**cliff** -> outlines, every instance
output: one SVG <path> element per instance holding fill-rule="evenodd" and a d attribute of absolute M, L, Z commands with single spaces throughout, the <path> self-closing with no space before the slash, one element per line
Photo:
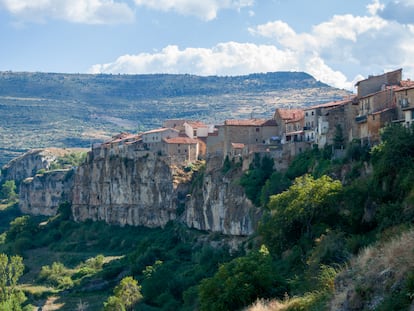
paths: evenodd
<path fill-rule="evenodd" d="M 104 221 L 111 224 L 124 225 L 141 225 L 149 227 L 164 226 L 167 222 L 176 218 L 176 206 L 175 201 L 177 188 L 173 184 L 172 172 L 166 159 L 148 151 L 136 151 L 134 145 L 128 145 L 117 147 L 103 145 L 92 150 L 88 155 L 86 162 L 77 169 L 74 178 L 74 184 L 72 192 L 72 210 L 75 221 L 83 221 L 88 219 Z"/>
<path fill-rule="evenodd" d="M 233 170 L 224 175 L 221 171 L 222 163 L 222 157 L 208 159 L 207 163 L 206 170 L 199 182 L 194 189 L 186 202 L 185 215 L 184 214 L 185 222 L 189 227 L 232 235 L 249 235 L 253 233 L 255 220 L 257 220 L 260 213 L 247 198 L 242 187 L 236 182 L 241 175 L 241 170 Z"/>
<path fill-rule="evenodd" d="M 24 213 L 49 216 L 56 214 L 60 203 L 67 201 L 72 204 L 72 213 L 75 221 L 104 221 L 110 224 L 155 227 L 162 227 L 173 219 L 185 223 L 188 227 L 231 235 L 250 235 L 254 229 L 256 210 L 246 197 L 242 187 L 235 181 L 241 172 L 233 171 L 225 175 L 221 173 L 221 158 L 210 159 L 205 166 L 200 162 L 192 168 L 185 169 L 171 164 L 168 157 L 159 155 L 152 152 L 139 150 L 135 143 L 117 145 L 103 144 L 90 150 L 83 164 L 72 170 L 62 170 L 52 171 L 25 179 L 20 188 L 20 208 Z M 31 157 L 30 152 L 27 157 Z"/>
<path fill-rule="evenodd" d="M 71 200 L 71 192 L 73 181 L 73 176 L 74 170 L 70 169 L 64 170 L 56 170 L 47 172 L 43 174 L 38 174 L 33 177 L 26 178 L 20 185 L 19 192 L 19 208 L 24 213 L 35 215 L 39 215 L 52 216 L 56 215 L 59 205 L 63 202 Z"/>
<path fill-rule="evenodd" d="M 19 183 L 26 178 L 35 176 L 38 171 L 43 170 L 49 170 L 52 163 L 56 162 L 58 158 L 74 152 L 84 151 L 87 149 L 77 148 L 47 148 L 45 149 L 35 149 L 31 150 L 20 156 L 12 160 L 7 164 L 2 167 L 1 171 L 0 180 L 0 184 L 7 180 L 14 180 Z"/>

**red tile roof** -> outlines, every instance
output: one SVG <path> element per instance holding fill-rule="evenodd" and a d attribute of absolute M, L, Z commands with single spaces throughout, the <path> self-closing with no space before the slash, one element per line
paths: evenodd
<path fill-rule="evenodd" d="M 207 127 L 209 126 L 204 123 L 200 121 L 188 121 L 184 122 L 186 123 L 192 127 L 193 129 L 202 128 L 209 128 Z"/>
<path fill-rule="evenodd" d="M 245 146 L 245 144 L 241 143 L 231 143 L 232 148 L 235 149 L 243 149 Z"/>
<path fill-rule="evenodd" d="M 355 97 L 356 99 L 356 96 L 352 96 L 350 97 L 339 101 L 335 101 L 317 105 L 304 108 L 304 111 L 309 110 L 320 108 L 328 108 L 332 107 L 341 106 L 346 104 L 352 102 Z"/>
<path fill-rule="evenodd" d="M 225 120 L 224 124 L 226 125 L 235 126 L 267 126 L 276 125 L 276 123 L 274 120 L 258 119 L 243 119 L 245 120 L 239 119 L 235 119 L 233 120 Z"/>
<path fill-rule="evenodd" d="M 141 135 L 127 133 L 123 132 L 114 136 L 113 136 L 111 140 L 104 143 L 104 144 L 108 144 L 117 143 L 127 140 L 137 140 L 140 136 Z"/>
<path fill-rule="evenodd" d="M 172 138 L 167 138 L 163 140 L 168 144 L 197 144 L 198 142 L 198 140 L 197 139 L 193 139 L 188 137 L 183 137 L 180 136 Z"/>
<path fill-rule="evenodd" d="M 284 120 L 288 121 L 293 122 L 299 121 L 304 118 L 304 111 L 301 109 L 286 109 L 278 108 L 277 110 L 276 108 L 276 113 L 280 115 L 281 119 Z"/>
<path fill-rule="evenodd" d="M 414 85 L 414 81 L 412 81 L 408 79 L 409 80 L 404 80 L 400 81 L 400 86 L 403 87 L 413 87 Z"/>
<path fill-rule="evenodd" d="M 179 131 L 175 129 L 169 128 L 157 128 L 159 129 L 155 129 L 142 133 L 142 134 L 146 135 L 144 134 L 149 134 L 158 133 L 170 130 L 173 131 L 174 131 L 178 133 Z"/>

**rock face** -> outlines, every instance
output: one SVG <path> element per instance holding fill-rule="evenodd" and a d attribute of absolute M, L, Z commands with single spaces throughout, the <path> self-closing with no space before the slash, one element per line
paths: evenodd
<path fill-rule="evenodd" d="M 74 170 L 55 170 L 42 174 L 38 174 L 33 177 L 26 178 L 20 185 L 19 198 L 19 206 L 22 212 L 34 215 L 41 215 L 52 216 L 56 214 L 60 203 L 71 200 L 71 193 Z"/>
<path fill-rule="evenodd" d="M 116 148 L 104 146 L 93 149 L 88 155 L 86 162 L 77 169 L 74 179 L 74 184 L 72 192 L 72 210 L 75 220 L 82 221 L 89 219 L 95 220 L 101 220 L 111 224 L 124 225 L 141 225 L 149 227 L 155 227 L 164 226 L 167 222 L 176 218 L 176 208 L 175 199 L 177 195 L 173 185 L 172 171 L 166 160 L 149 151 L 135 151 L 133 145 L 128 146 L 120 146 Z"/>
<path fill-rule="evenodd" d="M 1 171 L 0 179 L 0 183 L 7 180 L 14 180 L 18 183 L 28 177 L 33 177 L 40 169 L 48 170 L 51 164 L 56 161 L 58 157 L 64 156 L 66 154 L 71 153 L 75 151 L 84 151 L 87 149 L 75 148 L 74 149 L 68 148 L 63 149 L 61 148 L 49 148 L 45 149 L 35 149 L 31 150 L 20 156 L 14 159 L 4 166 Z"/>
<path fill-rule="evenodd" d="M 1 181 L 7 180 L 11 180 L 20 181 L 28 177 L 34 176 L 39 170 L 44 169 L 48 169 L 51 162 L 55 161 L 56 157 L 53 153 L 43 149 L 36 149 L 28 152 L 21 156 L 14 159 L 4 166 L 2 169 Z"/>
<path fill-rule="evenodd" d="M 50 216 L 56 214 L 59 204 L 66 201 L 71 203 L 73 216 L 76 221 L 104 221 L 110 224 L 155 227 L 163 227 L 168 221 L 175 220 L 185 223 L 188 227 L 231 235 L 249 235 L 253 232 L 258 214 L 257 210 L 245 196 L 243 188 L 235 182 L 242 172 L 236 170 L 223 175 L 221 171 L 222 157 L 209 159 L 204 169 L 196 172 L 171 165 L 169 158 L 152 152 L 139 149 L 133 143 L 119 145 L 103 144 L 92 149 L 88 154 L 86 161 L 76 169 L 53 171 L 25 179 L 20 188 L 20 208 L 25 213 Z"/>
<path fill-rule="evenodd" d="M 235 182 L 240 176 L 241 171 L 232 171 L 224 175 L 221 173 L 222 157 L 210 159 L 207 163 L 206 170 L 201 184 L 194 190 L 186 204 L 185 215 L 184 215 L 186 224 L 190 227 L 202 230 L 212 231 L 232 235 L 249 235 L 253 233 L 254 229 L 254 225 L 259 216 L 259 212 L 247 198 L 242 187 Z"/>

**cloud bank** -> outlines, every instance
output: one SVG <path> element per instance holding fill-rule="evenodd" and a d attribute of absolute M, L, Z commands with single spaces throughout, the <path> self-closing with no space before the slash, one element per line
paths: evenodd
<path fill-rule="evenodd" d="M 50 18 L 51 19 L 63 20 L 74 23 L 95 24 L 104 24 L 127 23 L 132 22 L 135 18 L 135 13 L 125 0 L 50 0 L 0 0 L 0 7 L 6 10 L 19 19 L 24 22 L 43 22 Z M 136 7 L 144 7 L 158 11 L 171 11 L 179 14 L 195 16 L 203 20 L 208 21 L 215 19 L 219 11 L 224 9 L 239 10 L 253 5 L 254 0 L 204 0 L 200 1 L 194 0 L 134 0 Z"/>
<path fill-rule="evenodd" d="M 91 24 L 105 24 L 128 23 L 133 21 L 135 17 L 133 11 L 126 3 L 118 2 L 111 0 L 61 0 L 57 1 L 53 0 L 0 0 L 0 7 L 8 11 L 14 16 L 24 22 L 43 22 L 49 19 L 54 19 L 63 20 L 74 23 Z"/>
<path fill-rule="evenodd" d="M 286 22 L 278 20 L 247 29 L 253 38 L 264 38 L 271 41 L 267 44 L 223 42 L 209 48 L 180 48 L 172 44 L 159 51 L 151 53 L 140 53 L 136 55 L 124 55 L 112 62 L 94 65 L 89 72 L 98 73 L 189 73 L 201 75 L 232 75 L 287 70 L 308 72 L 317 79 L 336 87 L 352 90 L 356 81 L 363 77 L 358 73 L 379 74 L 386 70 L 392 70 L 403 67 L 405 73 L 414 77 L 414 65 L 411 61 L 411 56 L 414 50 L 414 26 L 398 23 L 383 16 L 396 2 L 387 7 L 375 0 L 367 8 L 366 16 L 336 15 L 324 22 L 313 26 L 309 32 L 298 33 Z M 150 0 L 147 5 L 161 5 L 163 1 Z M 186 0 L 174 2 L 185 6 Z M 227 1 L 227 6 L 235 2 Z"/>

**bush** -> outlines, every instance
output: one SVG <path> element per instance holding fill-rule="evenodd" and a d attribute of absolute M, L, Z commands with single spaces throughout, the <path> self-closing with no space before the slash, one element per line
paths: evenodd
<path fill-rule="evenodd" d="M 74 284 L 71 278 L 71 271 L 65 267 L 61 262 L 55 262 L 50 266 L 47 265 L 42 267 L 39 276 L 39 280 L 45 282 L 50 285 L 62 290 L 71 288 Z"/>
<path fill-rule="evenodd" d="M 222 311 L 239 309 L 252 303 L 259 298 L 267 298 L 277 296 L 282 296 L 286 290 L 286 286 L 277 275 L 273 267 L 271 257 L 265 247 L 262 247 L 260 251 L 253 252 L 245 257 L 240 257 L 220 266 L 219 269 L 213 277 L 203 280 L 200 285 L 199 292 L 200 310 L 207 310 L 211 311 L 218 310 Z"/>

